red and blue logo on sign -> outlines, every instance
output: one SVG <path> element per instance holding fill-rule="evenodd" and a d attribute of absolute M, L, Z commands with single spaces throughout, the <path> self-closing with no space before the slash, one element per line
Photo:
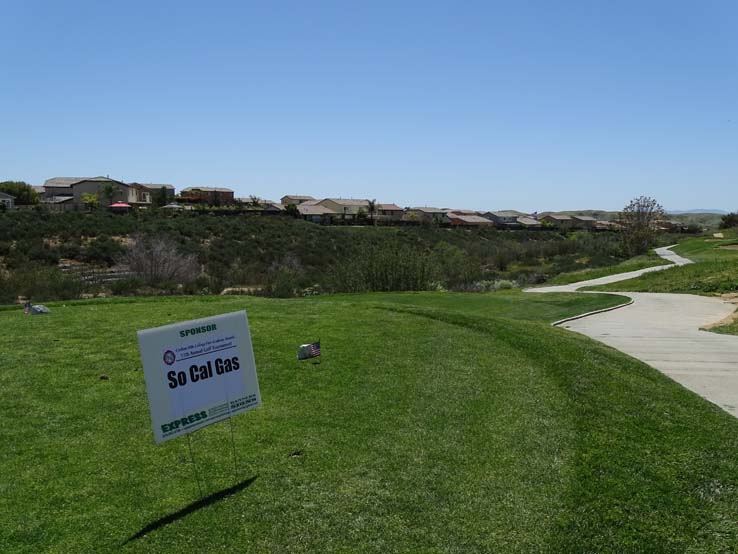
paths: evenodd
<path fill-rule="evenodd" d="M 165 364 L 170 365 L 171 365 L 175 362 L 176 358 L 175 353 L 171 350 L 166 350 L 163 356 L 163 360 Z"/>

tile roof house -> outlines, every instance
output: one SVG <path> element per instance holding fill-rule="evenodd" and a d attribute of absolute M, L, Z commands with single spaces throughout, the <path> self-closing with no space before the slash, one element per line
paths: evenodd
<path fill-rule="evenodd" d="M 521 216 L 517 218 L 517 224 L 524 228 L 533 229 L 540 228 L 544 225 L 535 218 L 527 216 Z"/>
<path fill-rule="evenodd" d="M 522 216 L 529 217 L 527 214 L 514 210 L 502 210 L 500 211 L 490 211 L 483 214 L 484 217 L 492 221 L 498 226 L 511 225 L 518 225 L 518 218 Z"/>
<path fill-rule="evenodd" d="M 687 226 L 678 221 L 670 220 L 657 220 L 652 223 L 653 227 L 658 230 L 663 231 L 683 231 L 687 229 Z"/>
<path fill-rule="evenodd" d="M 338 217 L 339 213 L 327 207 L 320 204 L 314 204 L 305 202 L 297 205 L 298 212 L 303 219 L 316 223 L 322 223 L 326 224 L 331 222 L 334 217 Z"/>
<path fill-rule="evenodd" d="M 56 177 L 48 179 L 44 182 L 44 187 L 68 187 L 75 183 L 93 178 L 94 177 Z"/>
<path fill-rule="evenodd" d="M 367 214 L 369 206 L 369 200 L 363 199 L 326 198 L 317 203 L 339 214 L 342 219 L 349 220 L 355 219 L 360 213 Z"/>
<path fill-rule="evenodd" d="M 574 226 L 585 229 L 594 229 L 596 225 L 597 220 L 593 217 L 581 215 L 573 215 L 572 218 L 574 222 Z"/>
<path fill-rule="evenodd" d="M 447 212 L 446 216 L 451 225 L 455 227 L 490 227 L 495 224 L 487 218 L 477 215 L 468 215 L 463 213 L 453 212 Z"/>
<path fill-rule="evenodd" d="M 575 225 L 575 223 L 571 216 L 560 214 L 546 214 L 538 219 L 547 225 L 562 229 L 572 229 Z"/>
<path fill-rule="evenodd" d="M 267 202 L 263 204 L 262 215 L 278 215 L 284 212 L 285 206 L 280 203 L 272 202 Z"/>
<path fill-rule="evenodd" d="M 91 177 L 55 177 L 46 180 L 43 185 L 44 191 L 44 196 L 47 198 L 58 196 L 73 196 L 71 186 L 72 184 L 93 178 Z"/>
<path fill-rule="evenodd" d="M 14 209 L 15 205 L 14 203 L 15 197 L 9 194 L 0 191 L 0 205 L 3 206 L 3 209 L 8 210 Z"/>
<path fill-rule="evenodd" d="M 48 179 L 44 182 L 42 195 L 41 202 L 44 206 L 55 211 L 84 210 L 85 206 L 81 199 L 84 194 L 93 194 L 97 196 L 101 207 L 106 207 L 116 202 L 121 202 L 129 204 L 134 207 L 146 207 L 151 205 L 151 194 L 155 189 L 165 187 L 169 196 L 173 196 L 175 188 L 171 185 L 162 185 L 131 183 L 127 183 L 104 176 L 95 177 L 56 177 Z M 113 197 L 109 198 L 106 191 L 113 187 Z"/>
<path fill-rule="evenodd" d="M 401 221 L 404 214 L 404 209 L 392 203 L 378 203 L 376 206 L 376 211 L 375 218 L 379 221 Z"/>
<path fill-rule="evenodd" d="M 616 231 L 622 229 L 622 225 L 615 221 L 597 220 L 595 224 L 595 229 L 600 230 L 609 230 Z"/>
<path fill-rule="evenodd" d="M 317 200 L 313 197 L 308 195 L 286 195 L 281 198 L 281 204 L 285 206 L 291 204 L 298 205 L 307 201 L 312 201 Z"/>
<path fill-rule="evenodd" d="M 405 221 L 423 223 L 433 223 L 440 224 L 444 222 L 447 210 L 431 207 L 413 207 L 406 210 L 403 220 Z"/>
<path fill-rule="evenodd" d="M 197 186 L 195 187 L 187 187 L 181 190 L 180 197 L 184 200 L 197 203 L 206 203 L 212 205 L 222 205 L 234 203 L 234 191 L 228 188 L 218 187 Z"/>
<path fill-rule="evenodd" d="M 135 182 L 134 181 L 133 185 L 140 185 L 148 189 L 153 193 L 157 193 L 162 190 L 162 189 L 166 191 L 166 195 L 167 199 L 172 199 L 175 195 L 175 187 L 170 184 L 139 183 Z"/>
<path fill-rule="evenodd" d="M 452 213 L 462 215 L 479 215 L 479 213 L 473 210 L 457 209 L 446 209 L 444 210 L 447 214 Z"/>
<path fill-rule="evenodd" d="M 84 196 L 88 194 L 96 195 L 100 206 L 106 208 L 115 203 L 125 203 L 138 208 L 151 206 L 151 191 L 143 186 L 136 184 L 129 184 L 106 177 L 95 177 L 83 179 L 70 185 L 75 210 L 85 210 Z"/>

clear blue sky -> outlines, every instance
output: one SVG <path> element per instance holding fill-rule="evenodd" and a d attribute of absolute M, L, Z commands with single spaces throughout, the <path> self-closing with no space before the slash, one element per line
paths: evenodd
<path fill-rule="evenodd" d="M 107 174 L 121 180 L 232 187 L 239 194 L 275 199 L 286 193 L 375 198 L 381 202 L 479 209 L 618 209 L 635 195 L 652 194 L 668 209 L 707 208 L 738 209 L 738 1 L 597 1 L 304 1 L 286 2 L 5 0 L 0 7 L 0 179 L 18 179 L 40 185 L 48 177 Z"/>

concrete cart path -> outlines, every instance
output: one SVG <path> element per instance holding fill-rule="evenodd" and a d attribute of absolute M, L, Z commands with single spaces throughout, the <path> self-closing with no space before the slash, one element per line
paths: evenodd
<path fill-rule="evenodd" d="M 738 417 L 738 336 L 722 335 L 699 330 L 700 327 L 718 322 L 734 312 L 735 305 L 717 298 L 683 294 L 617 292 L 634 300 L 632 304 L 610 311 L 595 314 L 560 324 L 565 328 L 586 335 L 649 364 L 681 384 Z M 620 281 L 649 271 L 662 270 L 674 266 L 661 266 L 565 286 L 529 289 L 529 292 L 572 292 L 583 286 Z M 680 266 L 691 262 L 665 249 L 659 249 L 658 254 Z"/>
<path fill-rule="evenodd" d="M 654 251 L 666 261 L 671 263 L 663 265 L 603 277 L 564 285 L 534 288 L 525 290 L 528 292 L 545 293 L 550 292 L 574 292 L 583 287 L 608 284 L 637 277 L 649 272 L 666 270 L 674 267 L 693 263 L 692 261 L 677 254 L 671 251 L 673 245 L 668 247 L 658 248 Z"/>

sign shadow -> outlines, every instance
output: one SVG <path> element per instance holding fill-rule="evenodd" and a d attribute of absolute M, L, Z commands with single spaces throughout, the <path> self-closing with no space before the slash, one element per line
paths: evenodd
<path fill-rule="evenodd" d="M 163 517 L 147 525 L 139 531 L 124 541 L 121 546 L 127 544 L 144 536 L 149 533 L 178 520 L 202 508 L 210 505 L 218 501 L 233 495 L 250 486 L 256 480 L 258 476 L 254 476 L 228 488 L 218 491 L 190 504 L 174 513 Z"/>

